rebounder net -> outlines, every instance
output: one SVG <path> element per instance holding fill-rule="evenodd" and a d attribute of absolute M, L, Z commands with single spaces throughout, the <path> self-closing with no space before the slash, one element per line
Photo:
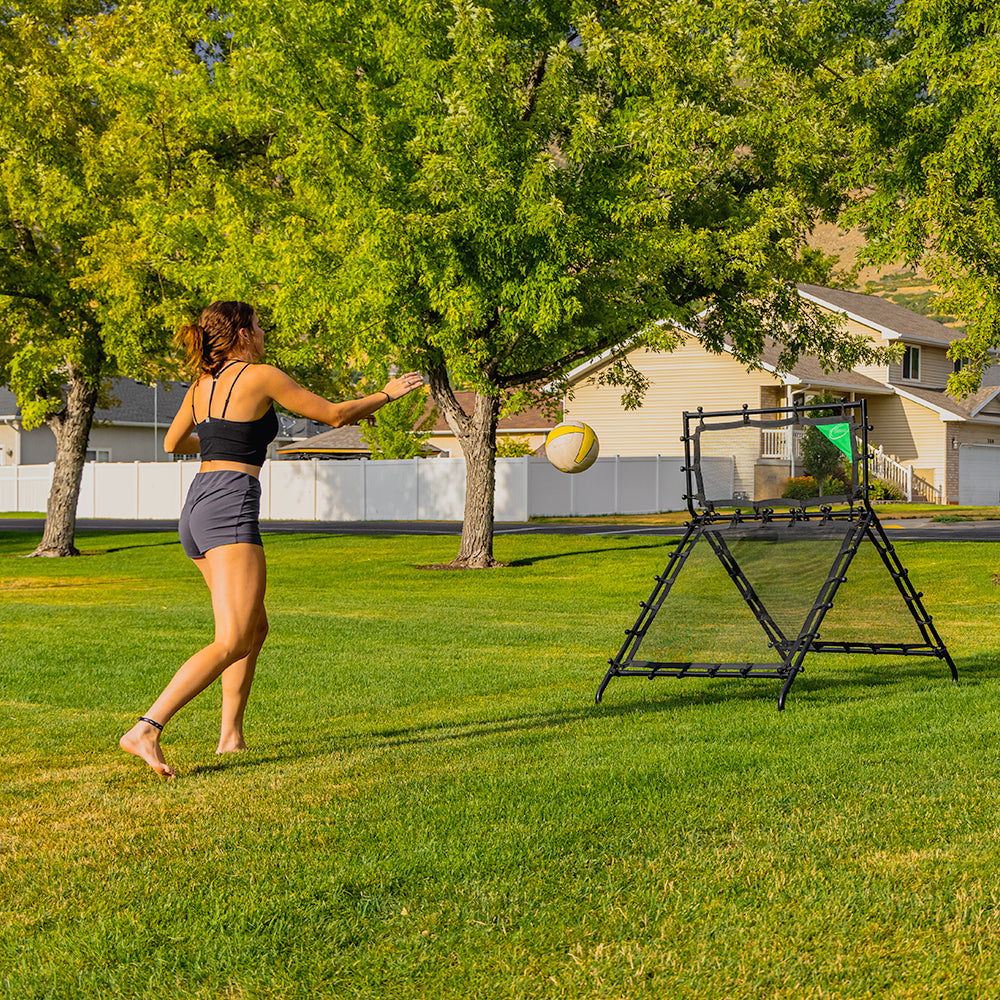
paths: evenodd
<path fill-rule="evenodd" d="M 771 644 L 776 636 L 792 643 L 798 638 L 827 582 L 829 575 L 858 526 L 854 521 L 809 522 L 791 521 L 778 523 L 719 523 L 707 528 L 690 551 L 663 604 L 645 632 L 640 655 L 643 660 L 665 662 L 775 662 L 783 659 L 783 651 Z M 870 642 L 875 634 L 882 643 L 915 643 L 923 639 L 876 546 L 862 542 L 855 550 L 832 605 L 825 613 L 817 640 L 856 643 Z M 741 586 L 752 589 L 754 600 L 748 601 Z M 736 580 L 729 571 L 735 566 Z"/>
<path fill-rule="evenodd" d="M 755 410 L 684 413 L 688 505 L 693 518 L 615 658 L 597 692 L 597 702 L 613 676 L 777 677 L 785 680 L 778 703 L 780 709 L 806 654 L 819 652 L 930 656 L 945 660 L 956 680 L 956 668 L 867 498 L 867 415 L 864 400 Z"/>

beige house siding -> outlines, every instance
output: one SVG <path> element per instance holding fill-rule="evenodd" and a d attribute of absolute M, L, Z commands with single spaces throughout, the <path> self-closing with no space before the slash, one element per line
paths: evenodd
<path fill-rule="evenodd" d="M 868 402 L 868 419 L 873 429 L 869 435 L 869 442 L 875 448 L 881 446 L 885 453 L 898 462 L 918 470 L 934 469 L 934 485 L 943 489 L 946 485 L 946 453 L 949 425 L 943 422 L 938 413 L 924 406 L 898 396 L 870 398 Z"/>
<path fill-rule="evenodd" d="M 701 405 L 705 410 L 738 409 L 744 404 L 756 409 L 760 404 L 762 383 L 780 387 L 780 381 L 768 372 L 747 370 L 727 353 L 718 355 L 706 351 L 694 337 L 689 337 L 673 352 L 653 352 L 643 348 L 629 353 L 629 361 L 649 379 L 650 384 L 642 405 L 638 410 L 627 411 L 620 405 L 621 388 L 595 385 L 589 377 L 582 378 L 564 404 L 564 419 L 586 420 L 598 435 L 602 455 L 678 455 L 684 453 L 680 439 L 683 429 L 680 413 L 695 410 Z"/>
<path fill-rule="evenodd" d="M 862 324 L 852 319 L 846 319 L 846 326 L 849 333 L 863 336 L 877 347 L 883 348 L 887 345 L 881 334 L 870 327 Z M 888 376 L 888 365 L 858 365 L 853 370 L 872 379 L 884 383 Z M 831 310 L 822 310 L 830 315 Z"/>
<path fill-rule="evenodd" d="M 947 357 L 946 349 L 926 346 L 921 346 L 920 365 L 920 384 L 936 387 L 946 387 L 949 376 L 954 372 L 954 362 Z"/>
<path fill-rule="evenodd" d="M 780 381 L 766 371 L 749 371 L 728 354 L 717 355 L 705 350 L 695 337 L 689 337 L 673 352 L 655 352 L 642 348 L 629 353 L 629 361 L 651 381 L 641 408 L 627 412 L 620 403 L 621 388 L 596 385 L 589 377 L 582 378 L 564 404 L 564 420 L 583 419 L 596 431 L 602 456 L 683 455 L 682 411 L 739 409 L 745 404 L 754 409 L 784 393 Z M 754 464 L 759 455 L 759 434 L 737 432 L 725 441 L 722 434 L 712 436 L 712 453 L 731 455 L 736 458 L 736 490 L 754 494 Z"/>
<path fill-rule="evenodd" d="M 908 382 L 917 385 L 922 385 L 937 388 L 945 388 L 949 376 L 953 370 L 953 362 L 948 359 L 945 350 L 924 345 L 912 345 L 920 347 L 920 368 L 918 380 L 904 380 L 902 374 L 902 361 L 892 361 L 888 369 L 890 381 L 904 385 Z"/>
<path fill-rule="evenodd" d="M 0 466 L 17 465 L 19 458 L 19 446 L 18 433 L 10 424 L 0 424 Z"/>

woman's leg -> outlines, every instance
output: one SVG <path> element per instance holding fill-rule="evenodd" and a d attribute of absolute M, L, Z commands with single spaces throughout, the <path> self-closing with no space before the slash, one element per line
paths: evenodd
<path fill-rule="evenodd" d="M 185 704 L 207 687 L 229 667 L 243 660 L 255 660 L 261 644 L 261 623 L 266 620 L 263 603 L 266 581 L 266 571 L 263 548 L 254 544 L 241 543 L 210 548 L 203 560 L 196 560 L 210 587 L 215 625 L 215 640 L 196 653 L 183 664 L 145 715 L 162 726 Z M 168 777 L 177 774 L 164 760 L 159 744 L 159 730 L 141 720 L 119 740 L 122 748 L 144 759 L 155 772 Z M 253 668 L 242 671 L 237 688 L 246 688 L 247 696 Z"/>
<path fill-rule="evenodd" d="M 268 623 L 266 613 L 262 603 L 259 614 L 253 647 L 249 655 L 227 667 L 221 675 L 222 699 L 220 738 L 216 753 L 224 753 L 247 749 L 243 732 L 243 717 L 248 702 L 257 659 L 268 632 Z"/>

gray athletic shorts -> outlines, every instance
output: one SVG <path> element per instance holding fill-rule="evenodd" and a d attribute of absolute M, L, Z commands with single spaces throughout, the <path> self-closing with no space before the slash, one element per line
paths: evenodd
<path fill-rule="evenodd" d="M 257 478 L 246 473 L 229 470 L 197 473 L 190 487 L 181 515 L 178 528 L 183 550 L 192 559 L 202 558 L 209 549 L 223 545 L 238 543 L 248 543 L 262 546 L 259 523 L 261 488 Z"/>

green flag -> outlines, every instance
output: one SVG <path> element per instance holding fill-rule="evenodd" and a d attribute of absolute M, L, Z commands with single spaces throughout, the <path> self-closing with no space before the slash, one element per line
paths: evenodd
<path fill-rule="evenodd" d="M 818 430 L 834 444 L 849 460 L 853 459 L 849 424 L 844 423 L 816 425 Z"/>

